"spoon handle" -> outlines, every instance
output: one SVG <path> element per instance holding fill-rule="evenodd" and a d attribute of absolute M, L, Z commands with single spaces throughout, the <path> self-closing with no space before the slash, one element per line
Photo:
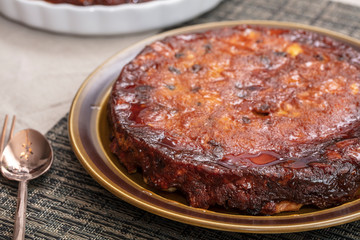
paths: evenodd
<path fill-rule="evenodd" d="M 19 184 L 18 189 L 17 208 L 15 216 L 14 234 L 13 237 L 14 240 L 20 240 L 24 239 L 25 235 L 25 229 L 26 215 L 27 199 L 28 195 L 27 190 L 27 181 L 20 181 Z"/>

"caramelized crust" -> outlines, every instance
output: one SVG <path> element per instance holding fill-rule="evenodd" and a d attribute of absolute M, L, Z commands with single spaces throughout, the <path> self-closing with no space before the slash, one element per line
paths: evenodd
<path fill-rule="evenodd" d="M 201 33 L 173 36 L 150 44 L 132 61 L 124 67 L 111 92 L 109 116 L 114 130 L 113 151 L 131 172 L 140 167 L 148 184 L 162 189 L 177 188 L 186 195 L 191 206 L 205 208 L 215 204 L 247 211 L 252 214 L 271 214 L 282 211 L 298 209 L 302 205 L 314 205 L 322 208 L 336 205 L 353 198 L 360 182 L 359 167 L 360 145 L 358 139 L 359 132 L 360 74 L 360 54 L 355 49 L 324 36 L 301 30 L 274 29 L 249 26 L 239 26 L 232 28 L 223 28 Z"/>

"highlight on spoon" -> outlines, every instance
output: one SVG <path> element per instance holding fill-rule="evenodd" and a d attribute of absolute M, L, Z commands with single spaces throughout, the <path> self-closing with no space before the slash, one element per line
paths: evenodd
<path fill-rule="evenodd" d="M 42 134 L 35 130 L 31 129 L 26 129 L 16 133 L 8 143 L 3 152 L 1 159 L 1 171 L 4 176 L 10 179 L 19 181 L 28 180 L 38 177 L 49 169 L 51 165 L 53 157 L 53 151 L 48 141 Z"/>

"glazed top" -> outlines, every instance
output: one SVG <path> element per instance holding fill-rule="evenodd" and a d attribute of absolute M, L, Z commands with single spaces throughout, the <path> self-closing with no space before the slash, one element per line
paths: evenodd
<path fill-rule="evenodd" d="M 141 138 L 149 144 L 162 148 L 175 156 L 179 152 L 190 152 L 198 154 L 199 161 L 221 161 L 231 164 L 244 158 L 252 158 L 255 164 L 265 164 L 285 158 L 305 158 L 338 141 L 353 137 L 358 135 L 360 103 L 360 53 L 355 49 L 325 36 L 302 30 L 291 30 L 242 25 L 237 27 L 216 29 L 201 33 L 172 36 L 152 43 L 143 50 L 137 57 L 124 67 L 113 88 L 111 100 L 111 105 L 116 114 L 117 123 L 136 137 Z"/>

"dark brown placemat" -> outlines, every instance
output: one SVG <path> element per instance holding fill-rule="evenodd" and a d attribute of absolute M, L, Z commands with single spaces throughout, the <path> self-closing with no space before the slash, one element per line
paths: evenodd
<path fill-rule="evenodd" d="M 90 177 L 77 160 L 70 146 L 67 128 L 67 116 L 64 116 L 46 135 L 53 145 L 55 157 L 54 164 L 47 174 L 29 183 L 29 194 L 27 216 L 26 239 L 197 239 L 201 240 L 224 239 L 278 239 L 305 240 L 316 239 L 360 239 L 360 221 L 320 230 L 297 233 L 281 234 L 250 234 L 226 232 L 202 228 L 180 223 L 157 216 L 137 208 L 123 201 L 111 194 Z M 228 20 L 253 19 L 262 19 L 298 22 L 331 29 L 360 39 L 360 8 L 352 6 L 321 0 L 225 0 L 215 9 L 183 25 Z M 13 221 L 16 203 L 17 184 L 0 177 L 0 239 L 10 239 L 12 235 Z"/>

